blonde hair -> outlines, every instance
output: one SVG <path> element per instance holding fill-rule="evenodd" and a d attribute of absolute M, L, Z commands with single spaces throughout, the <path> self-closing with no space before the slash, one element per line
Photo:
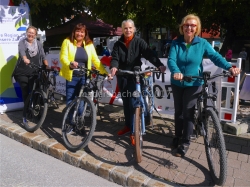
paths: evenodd
<path fill-rule="evenodd" d="M 186 22 L 188 20 L 192 19 L 196 20 L 197 24 L 196 28 L 197 27 L 196 31 L 195 36 L 198 36 L 201 32 L 201 22 L 199 17 L 193 14 L 189 14 L 183 18 L 181 24 L 179 26 L 179 31 L 181 35 L 184 35 L 183 30 L 183 26 Z"/>
<path fill-rule="evenodd" d="M 33 26 L 29 26 L 26 30 L 26 34 L 27 33 L 29 29 L 34 29 L 36 33 L 37 36 L 37 28 Z"/>
<path fill-rule="evenodd" d="M 134 29 L 134 34 L 136 32 L 136 28 L 133 20 L 129 19 L 125 20 L 124 20 L 121 25 L 122 29 L 122 31 L 124 31 L 124 27 L 125 23 L 129 22 L 130 23 L 131 23 Z"/>

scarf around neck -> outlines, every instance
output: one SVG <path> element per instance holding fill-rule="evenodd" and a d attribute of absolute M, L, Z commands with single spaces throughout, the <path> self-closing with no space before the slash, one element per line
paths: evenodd
<path fill-rule="evenodd" d="M 25 40 L 25 45 L 28 50 L 28 52 L 31 58 L 32 57 L 33 57 L 37 55 L 38 49 L 37 40 L 35 39 L 32 43 L 31 45 L 27 40 L 26 38 Z"/>

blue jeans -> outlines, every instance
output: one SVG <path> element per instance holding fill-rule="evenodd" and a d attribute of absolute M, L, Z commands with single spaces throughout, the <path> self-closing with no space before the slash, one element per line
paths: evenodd
<path fill-rule="evenodd" d="M 72 100 L 73 100 L 79 95 L 80 91 L 82 85 L 85 84 L 86 80 L 87 79 L 83 76 L 84 77 L 72 77 L 72 81 L 67 81 L 66 79 L 66 105 L 68 106 Z M 81 114 L 83 111 L 83 103 L 84 105 L 83 101 L 80 105 L 78 112 L 78 114 Z M 73 119 L 72 118 L 72 114 L 69 114 L 69 118 L 70 118 L 69 120 Z"/>

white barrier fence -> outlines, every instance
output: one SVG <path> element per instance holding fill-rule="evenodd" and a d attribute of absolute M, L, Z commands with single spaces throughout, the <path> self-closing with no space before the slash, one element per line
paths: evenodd
<path fill-rule="evenodd" d="M 235 123 L 236 121 L 237 112 L 238 106 L 239 95 L 239 91 L 240 75 L 236 77 L 234 77 L 222 78 L 218 87 L 220 92 L 218 93 L 222 93 L 223 92 L 223 88 L 225 88 L 226 94 L 225 104 L 224 106 L 218 105 L 220 106 L 219 109 L 220 116 L 219 116 L 221 121 L 225 121 Z M 238 58 L 236 63 L 231 63 L 233 67 L 237 67 L 237 68 L 241 69 L 241 58 Z M 221 94 L 218 94 L 218 98 L 221 102 Z M 235 93 L 233 95 L 233 100 L 232 97 L 231 99 L 232 95 L 231 93 Z M 234 101 L 233 102 L 233 103 L 230 102 Z"/>

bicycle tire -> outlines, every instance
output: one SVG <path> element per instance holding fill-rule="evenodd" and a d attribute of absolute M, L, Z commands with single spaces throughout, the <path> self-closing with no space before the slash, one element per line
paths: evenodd
<path fill-rule="evenodd" d="M 142 160 L 142 150 L 143 142 L 141 130 L 141 107 L 139 107 L 135 109 L 135 130 L 134 134 L 135 136 L 135 151 L 136 159 L 137 163 L 140 163 Z"/>
<path fill-rule="evenodd" d="M 67 107 L 64 114 L 62 125 L 62 130 L 63 140 L 67 149 L 73 152 L 82 149 L 87 146 L 92 137 L 96 127 L 96 112 L 95 107 L 93 102 L 90 98 L 86 97 L 78 97 L 73 100 Z M 84 103 L 83 111 L 79 115 L 78 109 L 81 103 Z M 74 130 L 70 133 L 68 133 L 69 128 L 71 128 Z M 76 114 L 75 118 L 70 116 L 75 112 Z"/>
<path fill-rule="evenodd" d="M 47 95 L 49 106 L 52 106 L 56 108 L 59 108 L 58 104 L 55 99 L 54 96 L 55 91 L 56 87 L 56 77 L 52 74 L 49 78 L 49 86 L 47 90 L 47 94 L 46 92 Z"/>
<path fill-rule="evenodd" d="M 23 116 L 27 121 L 24 125 L 25 129 L 29 132 L 33 132 L 42 126 L 43 123 L 46 117 L 48 106 L 47 99 L 46 95 L 44 91 L 39 89 L 35 89 L 32 95 L 30 94 L 26 100 L 24 106 L 23 112 Z M 32 102 L 31 99 L 31 95 L 32 97 Z"/>
<path fill-rule="evenodd" d="M 225 143 L 219 119 L 214 110 L 214 109 L 210 108 L 206 108 L 205 111 L 205 116 L 203 120 L 204 127 L 205 131 L 204 141 L 206 153 L 208 164 L 212 178 L 215 183 L 216 184 L 221 186 L 225 183 L 226 179 L 227 171 L 227 165 L 226 152 Z"/>

